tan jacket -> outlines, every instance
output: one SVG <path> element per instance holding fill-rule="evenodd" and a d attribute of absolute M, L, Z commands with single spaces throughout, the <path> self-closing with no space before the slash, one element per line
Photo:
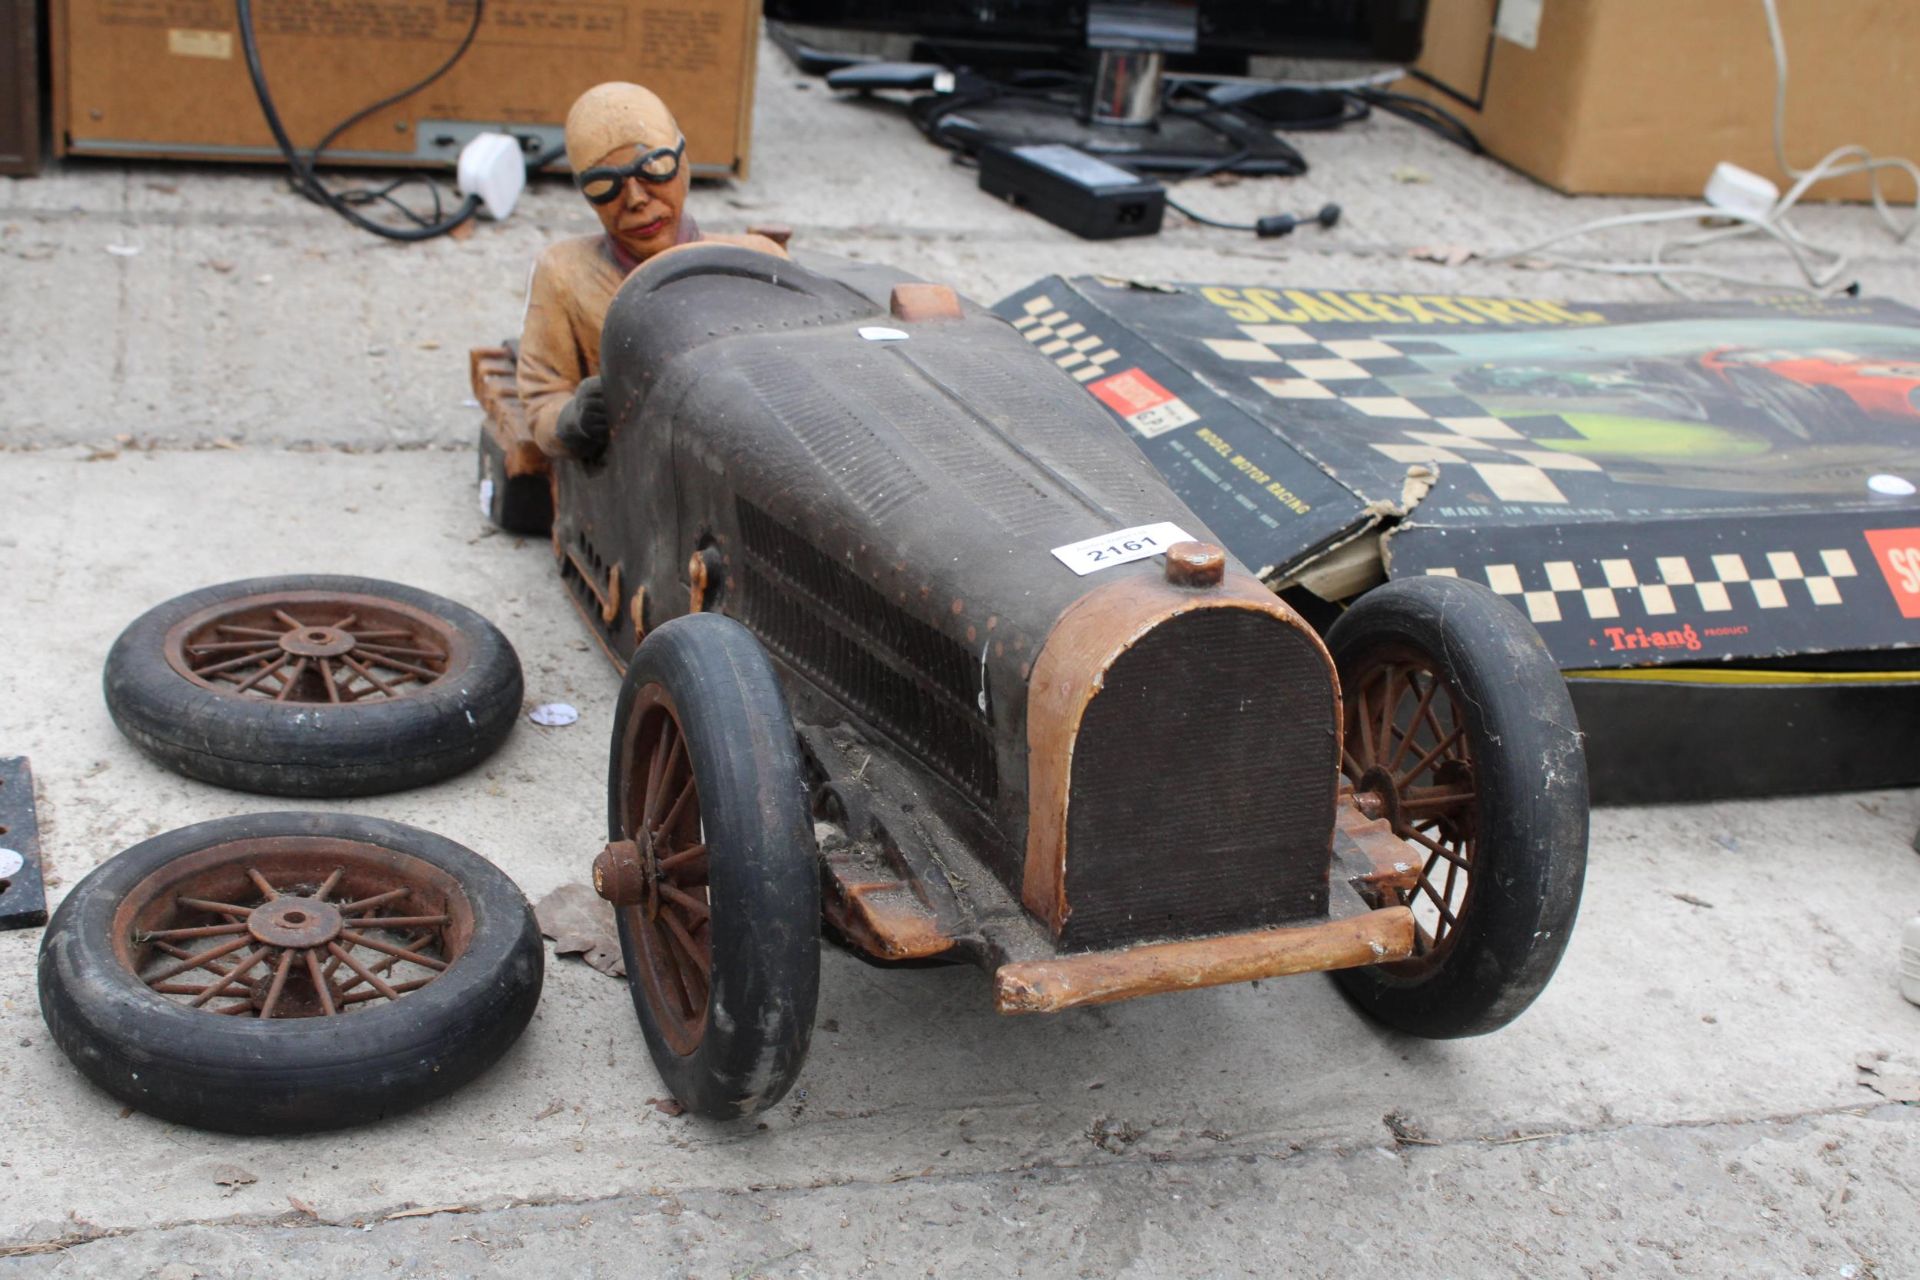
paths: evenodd
<path fill-rule="evenodd" d="M 572 238 L 552 244 L 538 257 L 531 276 L 516 369 L 518 390 L 536 443 L 551 457 L 567 453 L 553 434 L 559 415 L 582 380 L 599 373 L 601 336 L 605 317 L 618 288 L 638 264 L 617 253 L 609 239 L 603 234 Z M 725 242 L 785 257 L 781 247 L 762 236 L 699 236 L 699 240 Z"/>

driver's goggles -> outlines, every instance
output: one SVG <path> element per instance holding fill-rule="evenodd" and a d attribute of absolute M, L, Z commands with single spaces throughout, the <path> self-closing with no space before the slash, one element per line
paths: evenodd
<path fill-rule="evenodd" d="M 630 164 L 623 166 L 598 166 L 587 169 L 576 177 L 576 184 L 583 195 L 593 204 L 606 204 L 618 198 L 627 181 L 632 178 L 655 184 L 670 182 L 677 176 L 686 147 L 686 141 L 683 136 L 677 146 L 670 148 L 657 148 L 641 154 Z"/>

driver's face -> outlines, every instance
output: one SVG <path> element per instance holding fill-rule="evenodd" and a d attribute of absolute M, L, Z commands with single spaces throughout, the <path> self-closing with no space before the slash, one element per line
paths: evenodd
<path fill-rule="evenodd" d="M 634 258 L 642 260 L 673 246 L 678 240 L 679 227 L 690 180 L 690 166 L 683 162 L 674 178 L 666 183 L 651 183 L 637 177 L 627 179 L 618 198 L 593 207 L 609 236 Z M 673 145 L 674 137 L 661 142 L 647 142 L 617 148 L 595 162 L 595 166 L 629 166 L 645 151 L 661 145 Z"/>

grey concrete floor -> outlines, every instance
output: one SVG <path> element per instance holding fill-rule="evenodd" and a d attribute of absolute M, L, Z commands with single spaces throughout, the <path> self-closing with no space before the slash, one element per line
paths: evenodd
<path fill-rule="evenodd" d="M 667 1116 L 623 987 L 571 960 L 551 962 L 542 1008 L 524 1040 L 480 1082 L 418 1112 L 350 1133 L 278 1140 L 214 1136 L 127 1113 L 76 1075 L 46 1036 L 33 994 L 36 932 L 0 936 L 0 1274 L 145 1276 L 586 1274 L 706 1276 L 871 1274 L 1897 1276 L 1920 1274 L 1917 1114 L 1860 1086 L 1859 1054 L 1920 1071 L 1920 1014 L 1893 986 L 1898 926 L 1920 903 L 1920 793 L 1900 792 L 1598 812 L 1583 917 L 1559 974 L 1535 1009 L 1498 1036 L 1443 1044 L 1401 1039 L 1363 1022 L 1317 977 L 1163 997 L 1041 1020 L 999 1019 L 976 970 L 878 972 L 829 949 L 814 1051 L 796 1092 L 757 1122 L 717 1126 Z M 583 876 L 598 842 L 602 765 L 616 683 L 565 605 L 545 546 L 487 532 L 474 505 L 464 350 L 516 330 L 527 262 L 549 239 L 594 225 L 568 188 L 542 183 L 512 220 L 461 240 L 395 249 L 294 200 L 268 173 L 76 163 L 34 180 L 0 181 L 0 753 L 33 757 L 53 895 L 135 840 L 195 820 L 288 806 L 164 774 L 117 736 L 98 697 L 98 667 L 115 633 L 148 605 L 198 585 L 259 573 L 320 570 L 399 578 L 473 604 L 499 622 L 523 655 L 529 701 L 573 701 L 583 719 L 563 730 L 522 724 L 502 752 L 472 774 L 435 787 L 341 806 L 434 828 L 496 860 L 533 897 Z M 1269 243 L 1176 221 L 1147 243 L 1090 245 L 989 200 L 891 111 L 804 88 L 769 49 L 762 73 L 752 181 L 696 191 L 696 211 L 718 230 L 776 217 L 798 227 L 798 246 L 885 260 L 990 301 L 1046 272 L 1593 298 L 1660 297 L 1651 281 L 1410 258 L 1422 244 L 1499 248 L 1641 202 L 1566 199 L 1391 119 L 1301 142 L 1315 168 L 1305 179 L 1201 186 L 1190 198 L 1223 217 L 1343 202 L 1342 227 Z M 1920 303 L 1920 264 L 1889 246 L 1861 209 L 1812 209 L 1805 228 L 1855 249 L 1869 290 Z M 1771 251 L 1741 245 L 1728 258 L 1758 272 L 1783 267 Z"/>

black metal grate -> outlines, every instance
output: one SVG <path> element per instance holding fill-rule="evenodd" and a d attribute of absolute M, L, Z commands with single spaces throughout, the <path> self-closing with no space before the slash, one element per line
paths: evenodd
<path fill-rule="evenodd" d="M 1335 697 L 1328 667 L 1309 635 L 1266 614 L 1230 607 L 1189 612 L 1160 625 L 1115 661 L 1083 718 L 1073 754 L 1065 873 L 1069 915 L 1061 942 L 1075 948 L 1121 945 L 1152 938 L 1257 928 L 1326 913 L 1337 770 Z"/>
<path fill-rule="evenodd" d="M 778 654 L 876 726 L 904 742 L 982 804 L 990 805 L 998 789 L 992 742 L 977 703 L 977 665 L 962 645 L 888 602 L 877 590 L 768 514 L 742 499 L 736 506 L 746 553 L 744 588 L 737 603 L 737 615 Z"/>

